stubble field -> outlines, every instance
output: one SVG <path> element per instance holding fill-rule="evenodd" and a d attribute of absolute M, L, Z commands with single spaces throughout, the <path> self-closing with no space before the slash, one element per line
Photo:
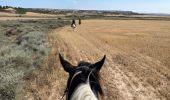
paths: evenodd
<path fill-rule="evenodd" d="M 68 26 L 59 29 L 53 30 L 48 34 L 49 38 L 49 42 L 51 45 L 51 50 L 49 56 L 45 62 L 45 66 L 44 69 L 50 69 L 50 75 L 43 75 L 41 70 L 41 75 L 47 78 L 52 84 L 48 87 L 43 88 L 38 85 L 33 88 L 39 88 L 37 95 L 40 94 L 39 96 L 47 99 L 52 100 L 56 99 L 59 100 L 63 93 L 68 75 L 64 71 L 61 66 L 58 57 L 59 52 L 68 60 L 75 65 L 81 60 L 89 61 L 93 63 L 97 61 L 102 58 L 105 53 L 107 58 L 101 72 L 101 80 L 105 96 L 104 97 L 105 100 L 166 100 L 170 99 L 170 33 L 170 21 L 139 20 L 83 20 L 81 25 L 77 26 L 77 29 L 74 31 Z M 42 78 L 38 78 L 39 82 Z M 31 93 L 29 96 L 32 98 Z M 43 93 L 39 91 L 43 90 Z M 44 91 L 49 91 L 45 93 Z"/>
<path fill-rule="evenodd" d="M 19 98 L 25 100 L 59 100 L 63 94 L 68 76 L 61 66 L 59 60 L 58 54 L 61 53 L 65 59 L 69 60 L 75 66 L 79 61 L 83 60 L 94 63 L 103 57 L 103 55 L 106 55 L 106 60 L 104 65 L 101 70 L 101 81 L 104 92 L 104 100 L 170 100 L 170 21 L 158 20 L 82 20 L 82 24 L 77 26 L 77 28 L 73 31 L 70 26 L 66 26 L 61 28 L 54 29 L 55 27 L 46 34 L 40 39 L 35 39 L 35 45 L 37 44 L 36 40 L 47 39 L 49 51 L 43 59 L 43 61 L 30 72 L 26 74 L 19 78 L 23 80 L 22 83 L 22 90 L 18 89 L 16 90 L 21 92 L 14 93 L 15 91 L 11 93 L 14 94 L 21 93 L 16 97 L 9 97 L 15 100 Z M 3 32 L 7 27 L 3 25 L 4 29 L 1 30 L 2 34 L 1 33 L 2 40 L 1 38 L 0 44 L 4 47 L 8 47 L 8 45 L 5 46 L 6 41 L 10 41 L 10 39 L 17 39 L 15 34 L 10 37 L 6 37 Z M 10 69 L 15 69 L 15 63 L 18 67 L 17 63 L 11 61 L 11 57 L 9 55 L 9 62 L 3 64 L 7 64 L 0 67 L 5 70 Z M 7 57 L 8 53 L 4 54 L 3 52 L 7 50 L 1 47 L 1 61 L 8 61 L 8 59 L 3 59 Z M 1 97 L 4 96 L 9 95 L 6 86 L 1 84 L 3 88 L 1 90 Z M 37 26 L 33 29 L 34 31 L 38 25 L 40 28 L 39 22 L 34 22 L 30 25 L 34 24 Z M 34 33 L 29 40 L 28 45 L 33 42 L 31 42 L 32 37 L 35 37 Z M 17 68 L 16 72 L 17 71 L 21 71 L 22 66 L 25 64 L 23 62 L 21 68 Z M 51 26 L 50 22 L 43 24 L 44 25 Z M 7 78 L 3 78 L 2 81 L 8 82 Z M 31 54 L 39 54 L 36 52 L 31 52 Z M 1 72 L 2 76 L 7 75 Z M 29 59 L 24 61 L 29 63 Z M 25 47 L 22 47 L 24 53 Z M 27 31 L 23 36 L 27 35 Z M 9 68 L 5 65 L 10 65 Z M 27 53 L 23 58 L 28 55 Z M 29 56 L 32 61 L 31 57 L 35 56 Z M 26 23 L 31 23 L 29 22 L 23 22 Z M 12 53 L 15 51 L 15 48 Z M 30 29 L 29 27 L 26 28 Z"/>

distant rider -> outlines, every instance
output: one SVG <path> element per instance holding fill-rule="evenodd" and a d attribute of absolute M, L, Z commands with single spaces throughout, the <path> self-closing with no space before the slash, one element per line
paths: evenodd
<path fill-rule="evenodd" d="M 81 18 L 79 16 L 79 25 L 81 25 Z"/>
<path fill-rule="evenodd" d="M 73 19 L 71 25 L 72 28 L 76 28 L 76 23 L 75 19 Z"/>

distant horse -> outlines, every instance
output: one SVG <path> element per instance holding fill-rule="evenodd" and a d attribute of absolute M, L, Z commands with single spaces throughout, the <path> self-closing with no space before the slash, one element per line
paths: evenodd
<path fill-rule="evenodd" d="M 76 23 L 75 19 L 73 19 L 71 25 L 71 26 L 74 30 L 76 27 Z"/>
<path fill-rule="evenodd" d="M 105 59 L 106 56 L 104 56 L 102 60 L 99 61 L 94 64 L 90 64 L 92 63 L 82 61 L 76 66 L 71 65 L 68 61 L 64 60 L 64 58 L 59 54 L 60 61 L 62 66 L 63 66 L 64 70 L 69 73 L 69 77 L 67 81 L 67 86 L 65 91 L 66 99 L 67 100 L 99 100 L 100 96 L 103 96 L 103 92 L 99 81 L 100 75 L 99 77 L 99 72 L 102 67 L 104 63 Z"/>

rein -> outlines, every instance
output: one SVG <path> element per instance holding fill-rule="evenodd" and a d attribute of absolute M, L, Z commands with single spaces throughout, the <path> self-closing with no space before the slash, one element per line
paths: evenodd
<path fill-rule="evenodd" d="M 68 91 L 68 87 L 70 87 L 74 78 L 78 75 L 82 73 L 82 71 L 79 71 L 75 73 L 72 78 L 69 85 L 64 92 L 64 93 L 60 100 L 63 100 L 65 95 L 66 95 Z M 89 83 L 90 81 L 90 77 L 91 73 L 93 75 L 92 73 L 94 70 L 95 69 L 91 70 L 88 76 L 86 83 L 90 84 Z M 95 82 L 91 81 L 94 83 L 97 83 Z M 95 76 L 95 78 L 96 78 L 96 77 Z"/>
<path fill-rule="evenodd" d="M 67 92 L 66 90 L 60 100 L 63 100 L 64 96 L 65 96 Z"/>

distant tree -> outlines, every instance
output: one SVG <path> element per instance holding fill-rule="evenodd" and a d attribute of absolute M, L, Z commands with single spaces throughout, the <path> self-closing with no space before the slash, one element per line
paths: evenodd
<path fill-rule="evenodd" d="M 0 4 L 0 10 L 2 10 L 2 6 Z"/>
<path fill-rule="evenodd" d="M 16 10 L 16 13 L 21 14 L 25 14 L 27 12 L 26 9 L 19 7 L 14 9 Z"/>
<path fill-rule="evenodd" d="M 5 9 L 5 6 L 2 6 L 2 9 Z"/>
<path fill-rule="evenodd" d="M 1 6 L 0 4 L 0 11 L 3 11 L 4 10 L 4 6 Z"/>
<path fill-rule="evenodd" d="M 10 8 L 10 6 L 3 6 L 3 10 L 4 9 Z"/>

